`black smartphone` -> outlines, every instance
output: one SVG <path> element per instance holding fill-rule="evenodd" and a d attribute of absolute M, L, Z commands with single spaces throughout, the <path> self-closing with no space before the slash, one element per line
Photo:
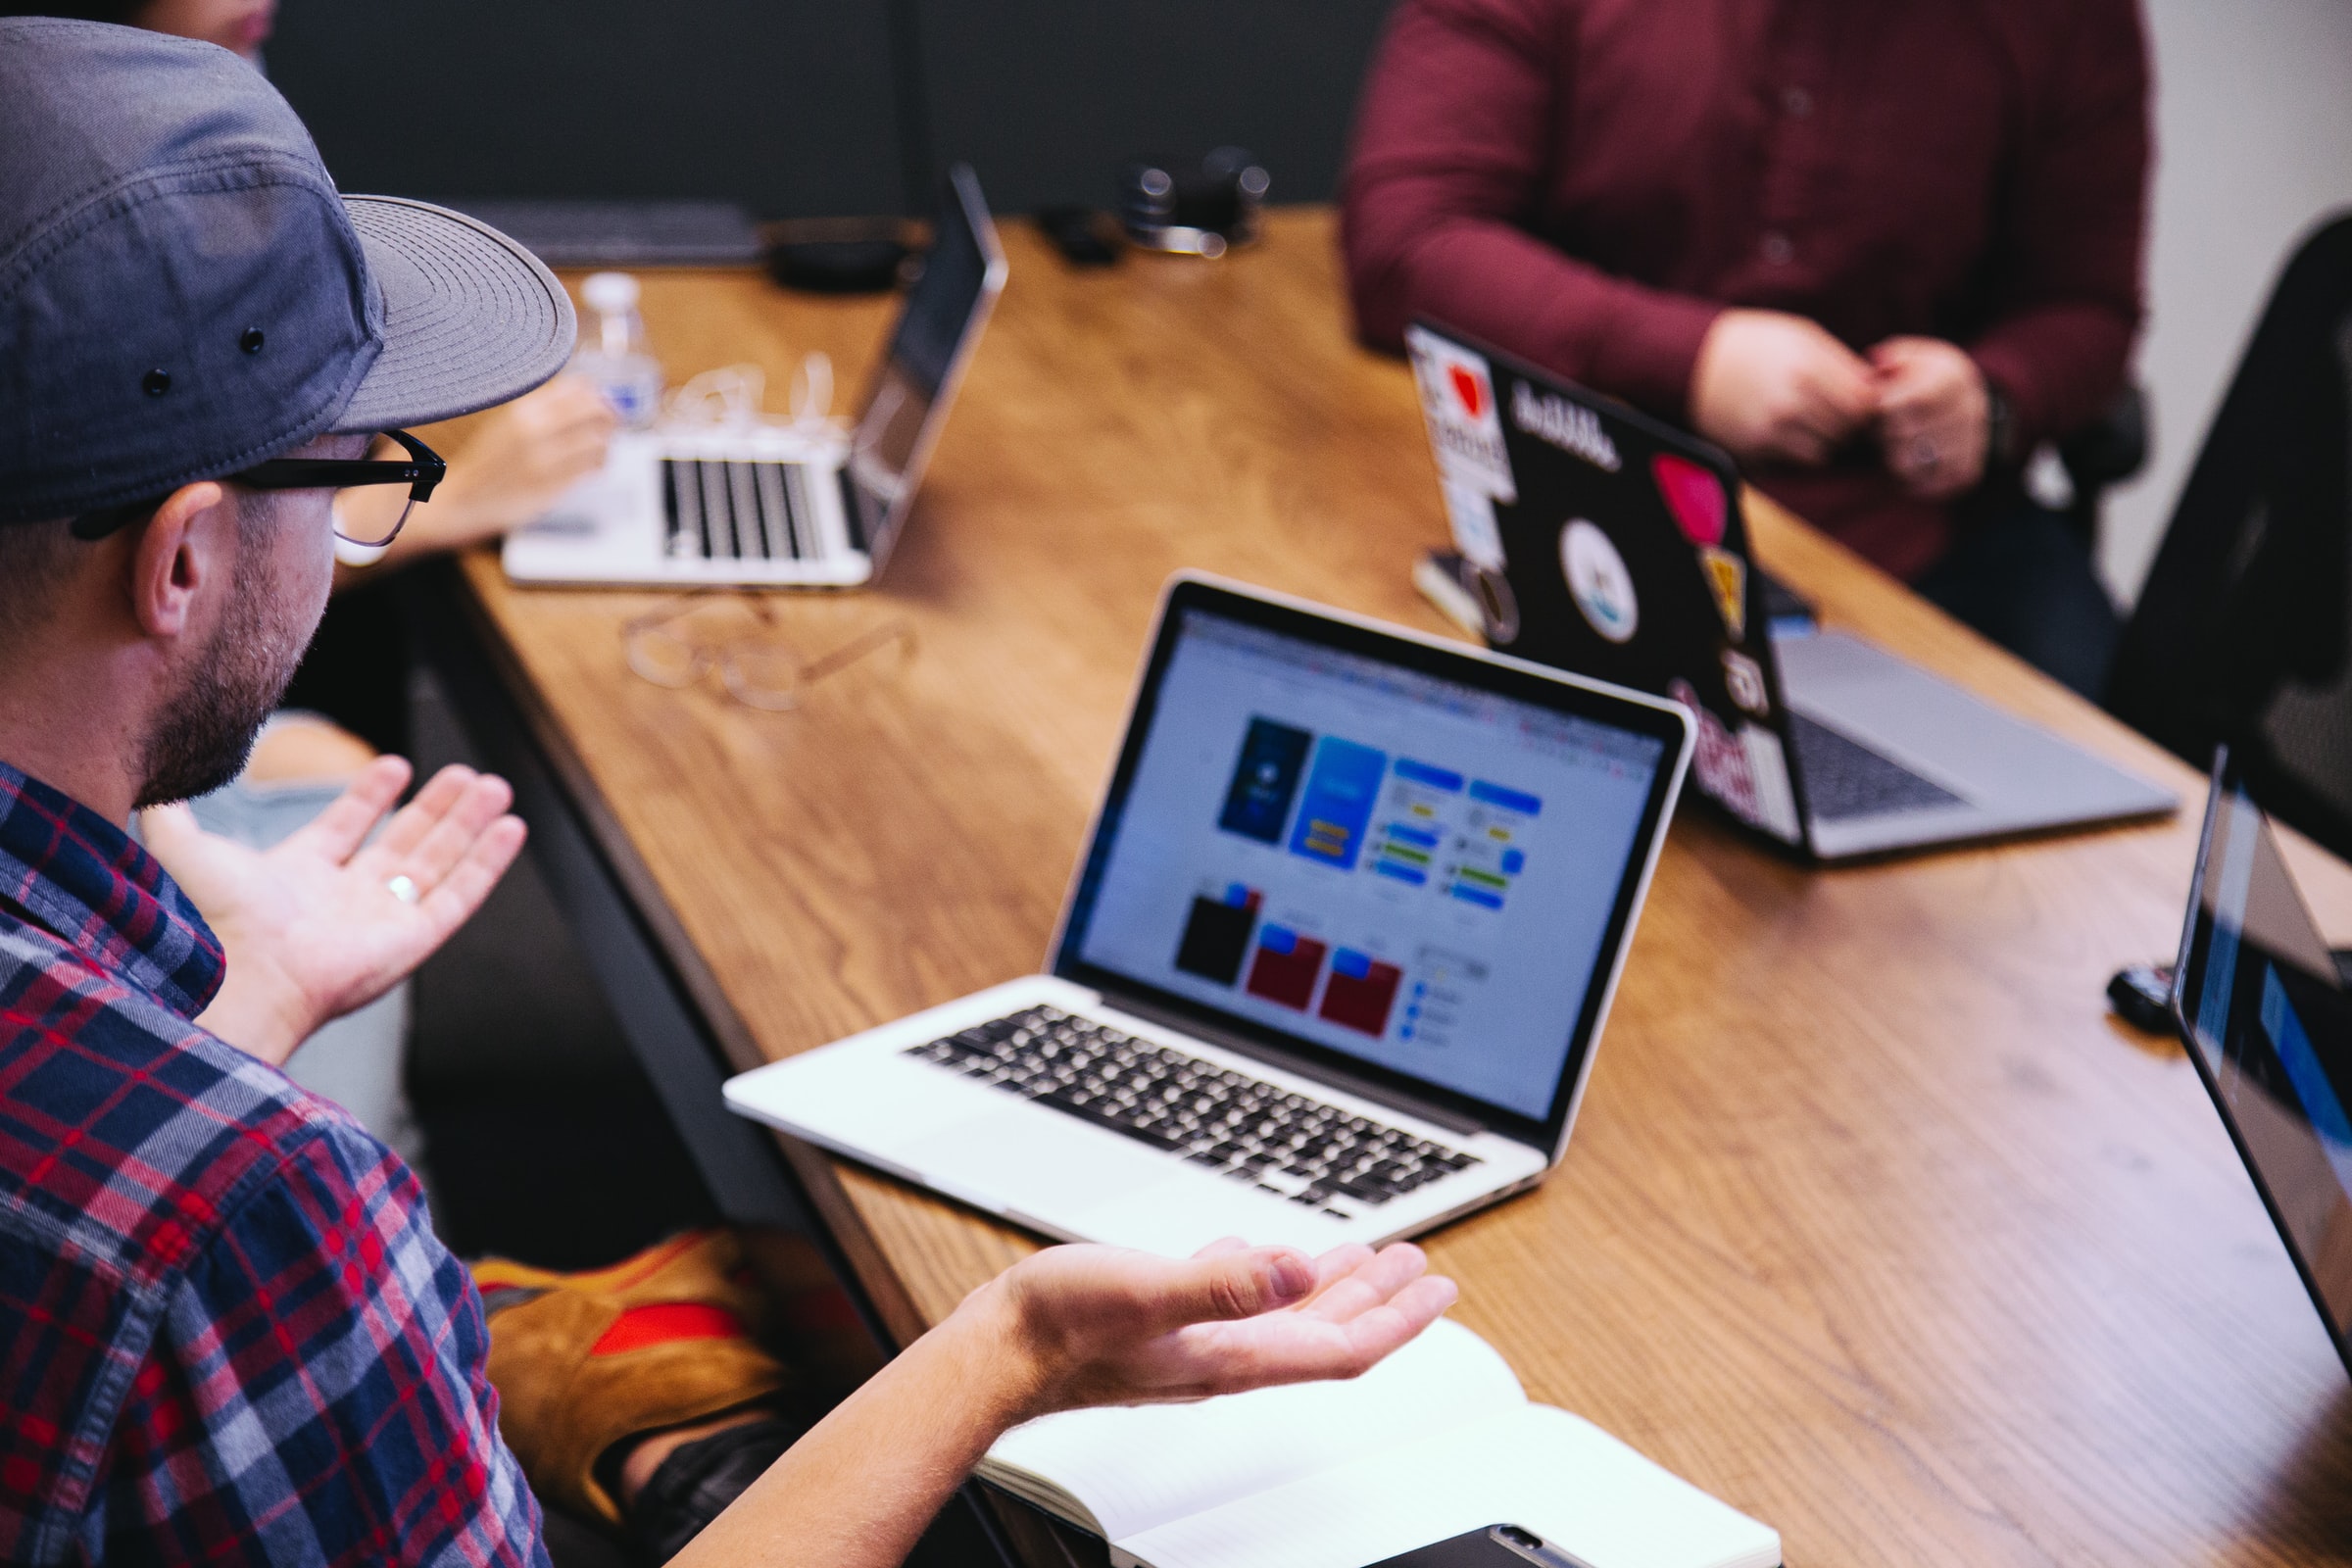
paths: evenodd
<path fill-rule="evenodd" d="M 1489 1526 L 1387 1559 L 1371 1568 L 1591 1568 L 1589 1563 L 1523 1527 L 1508 1523 Z"/>

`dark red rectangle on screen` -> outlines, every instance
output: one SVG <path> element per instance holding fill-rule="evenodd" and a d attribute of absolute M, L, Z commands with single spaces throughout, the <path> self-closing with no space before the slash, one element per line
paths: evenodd
<path fill-rule="evenodd" d="M 1319 1011 L 1323 1018 L 1376 1038 L 1382 1036 L 1401 979 L 1401 970 L 1396 965 L 1362 957 L 1343 951 L 1342 959 L 1356 958 L 1354 963 L 1335 960 Z"/>
<path fill-rule="evenodd" d="M 1302 1011 L 1308 1007 L 1327 948 L 1325 943 L 1298 935 L 1285 927 L 1270 925 L 1261 928 L 1260 939 L 1246 986 L 1247 992 Z"/>

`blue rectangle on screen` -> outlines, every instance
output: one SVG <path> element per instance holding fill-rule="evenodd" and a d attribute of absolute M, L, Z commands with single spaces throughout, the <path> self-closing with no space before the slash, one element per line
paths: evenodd
<path fill-rule="evenodd" d="M 1386 830 L 1389 837 L 1423 849 L 1434 849 L 1440 844 L 1440 837 L 1437 833 L 1402 823 L 1391 823 Z"/>
<path fill-rule="evenodd" d="M 1501 870 L 1507 875 L 1517 875 L 1524 869 L 1525 856 L 1523 851 L 1513 848 L 1504 851 L 1500 858 Z"/>
<path fill-rule="evenodd" d="M 1455 792 L 1463 789 L 1464 779 L 1459 773 L 1399 757 L 1395 763 L 1395 771 L 1400 778 L 1442 791 Z"/>
<path fill-rule="evenodd" d="M 1343 948 L 1336 951 L 1330 963 L 1334 973 L 1353 979 L 1362 979 L 1369 973 L 1370 961 L 1367 956 L 1357 951 Z"/>
<path fill-rule="evenodd" d="M 1352 870 L 1357 860 L 1388 760 L 1383 751 L 1328 735 L 1317 744 L 1289 845 L 1292 854 L 1345 870 Z"/>
<path fill-rule="evenodd" d="M 1468 792 L 1471 798 L 1531 817 L 1540 813 L 1542 803 L 1540 798 L 1483 780 L 1471 782 Z"/>
<path fill-rule="evenodd" d="M 1500 909 L 1503 905 L 1502 897 L 1484 890 L 1457 883 L 1448 890 L 1454 898 L 1493 909 Z"/>
<path fill-rule="evenodd" d="M 1272 845 L 1279 844 L 1312 736 L 1310 732 L 1259 716 L 1250 720 L 1230 780 L 1226 800 L 1218 820 L 1223 830 Z"/>
<path fill-rule="evenodd" d="M 1375 861 L 1375 870 L 1380 874 L 1416 886 L 1423 885 L 1427 879 L 1426 874 L 1418 868 L 1385 859 Z"/>
<path fill-rule="evenodd" d="M 1288 955 L 1294 951 L 1297 945 L 1297 933 L 1289 927 L 1268 924 L 1261 927 L 1258 940 L 1261 948 L 1279 955 Z"/>
<path fill-rule="evenodd" d="M 1226 889 L 1223 902 L 1227 906 L 1233 907 L 1244 907 L 1249 905 L 1251 891 L 1246 884 L 1239 882 L 1231 882 Z"/>

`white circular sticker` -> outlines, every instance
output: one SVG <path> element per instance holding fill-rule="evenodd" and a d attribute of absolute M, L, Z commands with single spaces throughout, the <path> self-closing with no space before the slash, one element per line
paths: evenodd
<path fill-rule="evenodd" d="M 1638 602 L 1632 577 L 1615 546 L 1598 526 L 1582 518 L 1571 520 L 1561 532 L 1560 553 L 1566 584 L 1581 612 L 1598 634 L 1612 643 L 1624 643 L 1634 635 L 1638 625 Z"/>

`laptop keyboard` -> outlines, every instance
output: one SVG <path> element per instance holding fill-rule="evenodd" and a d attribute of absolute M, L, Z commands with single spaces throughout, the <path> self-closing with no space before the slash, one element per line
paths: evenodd
<path fill-rule="evenodd" d="M 1818 821 L 1836 821 L 1964 803 L 1961 798 L 1859 743 L 1791 710 L 1788 713 L 1808 811 Z"/>
<path fill-rule="evenodd" d="M 667 523 L 666 548 L 673 559 L 799 561 L 817 559 L 822 553 L 808 488 L 808 472 L 805 465 L 770 461 L 734 461 L 665 458 L 662 462 L 663 499 Z"/>
<path fill-rule="evenodd" d="M 1338 1218 L 1353 1218 L 1330 1202 L 1340 1197 L 1373 1207 L 1481 1162 L 1476 1157 L 1301 1095 L 1050 1006 L 1038 1006 L 908 1049 L 905 1053 L 1101 1126 Z"/>

